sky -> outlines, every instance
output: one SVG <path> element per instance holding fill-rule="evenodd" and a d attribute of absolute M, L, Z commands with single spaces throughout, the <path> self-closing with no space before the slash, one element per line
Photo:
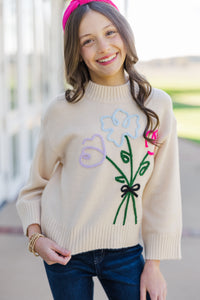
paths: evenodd
<path fill-rule="evenodd" d="M 140 60 L 148 60 L 156 58 L 161 58 L 190 55 L 200 55 L 200 38 L 199 34 L 200 26 L 200 0 L 132 0 L 128 0 L 128 11 L 127 18 L 132 28 L 134 33 L 137 52 Z M 124 13 L 124 4 L 125 0 L 115 0 L 114 2 L 117 4 L 121 12 Z"/>

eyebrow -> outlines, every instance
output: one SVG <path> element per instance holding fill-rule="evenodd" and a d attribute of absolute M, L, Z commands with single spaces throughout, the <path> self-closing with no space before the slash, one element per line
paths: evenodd
<path fill-rule="evenodd" d="M 83 35 L 78 38 L 81 39 L 88 36 L 92 35 L 92 33 L 88 33 L 88 34 Z M 115 26 L 111 23 L 107 25 L 103 28 L 103 30 L 111 26 Z"/>

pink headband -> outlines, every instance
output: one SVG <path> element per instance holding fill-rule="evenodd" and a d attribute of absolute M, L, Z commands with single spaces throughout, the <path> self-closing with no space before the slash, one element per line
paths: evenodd
<path fill-rule="evenodd" d="M 118 10 L 117 6 L 111 1 L 109 0 L 72 0 L 68 6 L 63 16 L 63 23 L 62 21 L 63 26 L 63 30 L 65 30 L 65 26 L 67 21 L 71 14 L 78 6 L 86 4 L 92 2 L 96 1 L 97 2 L 104 2 L 109 4 L 113 6 Z"/>

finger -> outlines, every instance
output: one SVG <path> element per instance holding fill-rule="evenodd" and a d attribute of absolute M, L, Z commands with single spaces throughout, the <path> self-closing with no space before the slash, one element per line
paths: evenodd
<path fill-rule="evenodd" d="M 167 289 L 166 287 L 163 293 L 163 300 L 166 300 L 167 294 Z"/>
<path fill-rule="evenodd" d="M 53 259 L 54 260 L 50 260 L 46 259 L 45 261 L 48 265 L 52 265 L 58 263 L 56 264 L 66 265 L 69 261 L 71 258 L 72 257 L 63 258 L 67 261 L 64 261 L 64 262 L 59 259 L 58 260 L 55 256 Z"/>
<path fill-rule="evenodd" d="M 163 290 L 159 295 L 157 299 L 160 300 L 166 300 L 166 294 Z"/>
<path fill-rule="evenodd" d="M 145 300 L 151 300 L 150 297 L 149 293 L 147 291 Z"/>
<path fill-rule="evenodd" d="M 71 252 L 68 250 L 59 246 L 60 245 L 54 244 L 53 250 L 57 251 L 56 252 L 64 257 L 66 257 L 71 256 Z"/>
<path fill-rule="evenodd" d="M 66 265 L 69 261 L 71 258 L 71 256 L 66 257 L 60 256 L 58 254 L 58 258 L 57 263 L 64 265 Z"/>
<path fill-rule="evenodd" d="M 162 289 L 159 295 L 159 300 L 166 300 L 167 292 L 167 288 L 166 284 L 164 284 Z"/>
<path fill-rule="evenodd" d="M 146 288 L 143 286 L 141 286 L 140 289 L 140 300 L 146 300 Z"/>
<path fill-rule="evenodd" d="M 57 253 L 56 251 L 52 250 L 52 255 L 51 253 L 50 261 L 54 263 L 58 263 L 64 265 L 66 265 L 69 261 L 71 259 L 71 255 L 66 256 L 62 256 Z"/>
<path fill-rule="evenodd" d="M 159 298 L 159 295 L 158 297 L 156 292 L 149 292 L 150 298 L 152 300 L 163 300 Z"/>

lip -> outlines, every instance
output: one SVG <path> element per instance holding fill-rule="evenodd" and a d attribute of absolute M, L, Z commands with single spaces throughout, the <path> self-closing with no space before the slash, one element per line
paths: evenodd
<path fill-rule="evenodd" d="M 97 60 L 96 59 L 97 63 L 98 63 L 102 65 L 106 65 L 111 63 L 118 57 L 118 53 L 113 53 L 113 54 L 102 57 Z M 101 62 L 101 60 L 104 60 L 110 58 L 111 57 L 114 56 L 113 59 L 110 60 L 105 62 Z"/>
<path fill-rule="evenodd" d="M 110 57 L 117 54 L 118 53 L 112 53 L 114 54 L 110 54 L 106 56 L 102 57 L 98 59 L 97 60 L 97 61 L 109 58 Z"/>

